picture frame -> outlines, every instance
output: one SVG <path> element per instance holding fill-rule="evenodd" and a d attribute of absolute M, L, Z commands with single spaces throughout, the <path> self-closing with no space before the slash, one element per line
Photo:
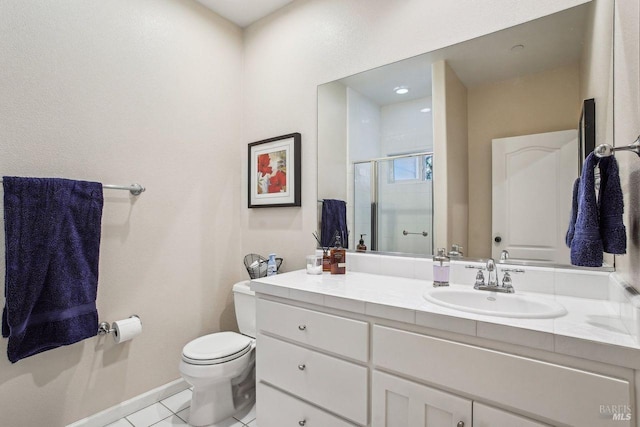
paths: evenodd
<path fill-rule="evenodd" d="M 255 142 L 248 144 L 248 208 L 279 207 L 292 207 L 301 206 L 301 133 L 292 133 Z"/>
<path fill-rule="evenodd" d="M 583 162 L 590 153 L 595 149 L 596 143 L 596 117 L 595 100 L 592 98 L 583 101 L 583 106 L 580 119 L 578 131 L 579 131 L 579 172 L 581 175 Z"/>

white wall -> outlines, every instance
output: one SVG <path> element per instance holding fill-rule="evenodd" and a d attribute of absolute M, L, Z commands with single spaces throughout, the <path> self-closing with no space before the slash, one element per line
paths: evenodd
<path fill-rule="evenodd" d="M 420 112 L 424 108 L 432 108 L 432 101 L 431 96 L 419 99 L 386 105 L 381 108 L 381 156 L 386 156 L 421 151 L 433 151 L 433 125 L 431 112 Z"/>
<path fill-rule="evenodd" d="M 183 344 L 206 332 L 236 328 L 231 301 L 231 285 L 242 278 L 239 217 L 241 203 L 238 165 L 246 159 L 238 148 L 240 118 L 242 31 L 194 2 L 177 0 L 44 1 L 0 0 L 0 174 L 25 176 L 55 176 L 117 184 L 141 183 L 147 187 L 145 194 L 133 199 L 125 190 L 105 192 L 98 297 L 99 319 L 111 322 L 136 313 L 143 319 L 144 333 L 129 343 L 116 346 L 111 338 L 94 338 L 28 358 L 11 365 L 5 357 L 7 339 L 0 340 L 0 426 L 62 426 L 181 377 L 177 368 Z"/>
<path fill-rule="evenodd" d="M 311 234 L 316 228 L 316 202 L 317 86 L 355 73 L 476 37 L 552 13 L 585 2 L 581 0 L 541 0 L 514 4 L 513 0 L 488 0 L 480 3 L 472 0 L 439 1 L 411 0 L 392 2 L 385 0 L 304 0 L 294 2 L 273 15 L 254 24 L 245 30 L 245 67 L 242 142 L 246 143 L 295 131 L 302 133 L 302 207 L 242 210 L 243 233 L 241 247 L 243 252 L 267 253 L 274 251 L 285 258 L 285 269 L 290 270 L 304 267 L 304 255 L 313 251 L 315 242 Z M 246 163 L 241 174 L 246 185 Z M 246 206 L 246 196 L 243 191 L 242 206 Z"/>

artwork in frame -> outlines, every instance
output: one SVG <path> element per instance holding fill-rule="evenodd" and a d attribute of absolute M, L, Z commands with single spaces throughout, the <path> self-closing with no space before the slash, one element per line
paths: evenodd
<path fill-rule="evenodd" d="M 301 206 L 301 133 L 293 133 L 251 143 L 248 146 L 248 208 L 273 207 L 286 207 Z"/>

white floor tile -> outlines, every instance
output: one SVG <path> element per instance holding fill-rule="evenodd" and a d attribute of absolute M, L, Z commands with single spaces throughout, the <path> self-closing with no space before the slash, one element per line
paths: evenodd
<path fill-rule="evenodd" d="M 190 410 L 190 408 L 188 407 L 176 413 L 176 415 L 186 422 L 188 422 Z"/>
<path fill-rule="evenodd" d="M 148 427 L 172 415 L 172 412 L 160 403 L 157 403 L 152 405 L 126 417 L 126 419 L 136 427 Z"/>
<path fill-rule="evenodd" d="M 153 424 L 152 427 L 188 427 L 188 423 L 183 420 L 176 415 L 174 415 L 160 421 L 160 422 Z"/>
<path fill-rule="evenodd" d="M 239 421 L 245 424 L 247 424 L 252 421 L 256 418 L 256 413 L 255 404 L 248 408 L 247 408 L 243 411 L 235 415 L 234 418 Z"/>
<path fill-rule="evenodd" d="M 258 427 L 257 420 L 254 420 L 249 423 L 245 425 L 248 427 Z"/>
<path fill-rule="evenodd" d="M 161 403 L 173 412 L 177 413 L 186 408 L 190 406 L 192 396 L 192 392 L 189 388 L 183 391 L 173 395 L 161 401 Z"/>
<path fill-rule="evenodd" d="M 119 420 L 104 427 L 132 427 L 132 424 L 128 422 L 125 418 L 123 418 Z"/>

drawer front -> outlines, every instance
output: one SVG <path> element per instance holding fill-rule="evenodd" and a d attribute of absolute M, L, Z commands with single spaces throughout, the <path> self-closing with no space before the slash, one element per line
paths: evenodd
<path fill-rule="evenodd" d="M 376 325 L 373 329 L 373 362 L 375 366 L 384 368 L 434 384 L 497 402 L 502 405 L 542 416 L 568 425 L 593 427 L 611 425 L 611 420 L 601 416 L 599 406 L 613 401 L 617 405 L 630 405 L 630 385 L 627 381 L 536 360 L 386 327 Z M 630 421 L 615 421 L 616 426 L 630 426 Z"/>
<path fill-rule="evenodd" d="M 257 387 L 257 415 L 259 419 L 260 427 L 281 427 L 285 426 L 324 427 L 354 427 L 354 425 L 291 396 L 275 389 L 263 383 L 259 383 Z"/>
<path fill-rule="evenodd" d="M 298 342 L 364 362 L 368 361 L 368 324 L 365 322 L 314 311 L 266 300 L 259 299 L 257 305 L 257 324 L 260 330 L 287 338 Z"/>
<path fill-rule="evenodd" d="M 366 367 L 349 362 L 267 336 L 258 333 L 258 338 L 256 354 L 257 360 L 257 379 L 270 383 L 292 394 L 355 422 L 361 424 L 366 424 L 367 418 L 367 391 L 368 383 Z"/>

